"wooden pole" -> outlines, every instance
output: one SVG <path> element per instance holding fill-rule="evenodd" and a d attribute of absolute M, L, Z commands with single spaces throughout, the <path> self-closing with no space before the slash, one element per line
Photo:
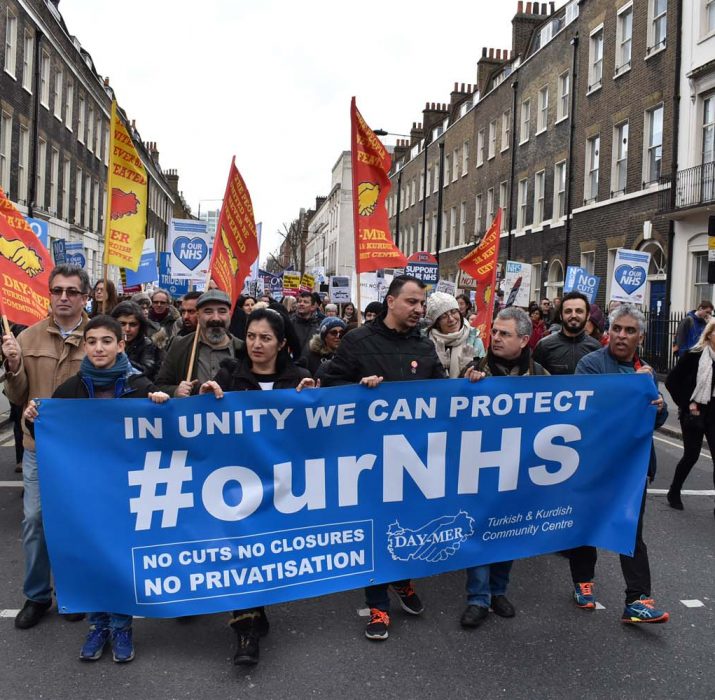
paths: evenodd
<path fill-rule="evenodd" d="M 3 327 L 5 335 L 10 335 L 12 334 L 7 316 L 3 314 L 2 317 Z"/>
<path fill-rule="evenodd" d="M 188 382 L 192 381 L 194 363 L 195 362 L 200 329 L 198 321 L 198 311 L 197 313 L 197 327 L 194 336 L 187 373 L 186 381 Z M 211 266 L 209 266 L 206 279 L 204 292 L 208 291 L 208 286 L 210 282 L 212 273 Z M 219 215 L 219 221 L 222 219 Z"/>
<path fill-rule="evenodd" d="M 103 267 L 103 296 L 101 313 L 104 314 L 106 313 L 106 308 L 108 291 L 107 287 L 108 273 L 108 265 L 105 263 Z"/>

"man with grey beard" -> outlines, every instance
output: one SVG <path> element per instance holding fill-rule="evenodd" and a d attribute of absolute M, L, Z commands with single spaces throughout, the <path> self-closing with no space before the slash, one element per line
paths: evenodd
<path fill-rule="evenodd" d="M 196 302 L 198 317 L 198 327 L 197 331 L 174 339 L 156 378 L 156 385 L 171 396 L 179 398 L 198 393 L 198 388 L 201 384 L 214 378 L 218 371 L 220 363 L 225 359 L 234 359 L 245 343 L 228 332 L 231 315 L 231 300 L 226 293 L 217 289 L 212 289 L 201 295 Z M 196 332 L 199 336 L 191 374 L 192 380 L 187 382 L 190 360 Z"/>

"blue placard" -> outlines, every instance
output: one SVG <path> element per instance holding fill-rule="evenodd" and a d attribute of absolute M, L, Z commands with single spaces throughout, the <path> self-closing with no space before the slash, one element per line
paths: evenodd
<path fill-rule="evenodd" d="M 126 286 L 131 287 L 145 283 L 158 281 L 159 277 L 156 251 L 153 249 L 142 253 L 137 271 L 126 269 Z"/>
<path fill-rule="evenodd" d="M 66 242 L 60 239 L 53 241 L 52 246 L 52 250 L 55 264 L 57 265 L 66 263 Z"/>
<path fill-rule="evenodd" d="M 302 391 L 284 390 L 228 393 L 221 401 L 205 395 L 155 405 L 144 399 L 104 401 L 99 412 L 96 400 L 42 400 L 36 430 L 44 524 L 61 611 L 108 611 L 163 617 L 215 612 L 279 602 L 572 548 L 588 544 L 631 554 L 650 455 L 657 392 L 650 375 L 495 378 L 472 384 L 463 379 L 386 383 L 375 389 L 357 386 Z M 67 440 L 77 425 L 83 425 L 83 440 Z"/>
<path fill-rule="evenodd" d="M 585 268 L 570 266 L 567 269 L 563 289 L 564 293 L 575 291 L 582 293 L 588 297 L 590 304 L 595 304 L 601 277 L 590 274 Z"/>
<path fill-rule="evenodd" d="M 49 226 L 48 222 L 42 219 L 30 218 L 26 218 L 26 220 L 37 237 L 45 248 L 48 248 L 49 232 Z"/>
<path fill-rule="evenodd" d="M 84 269 L 86 265 L 86 257 L 84 253 L 84 247 L 82 242 L 65 242 L 65 255 L 66 253 L 65 262 L 68 264 L 75 265 Z"/>
<path fill-rule="evenodd" d="M 159 255 L 159 286 L 163 289 L 167 291 L 175 298 L 182 296 L 189 292 L 190 281 L 187 279 L 175 279 L 171 277 L 170 270 L 170 258 L 171 254 L 167 252 L 161 252 Z"/>

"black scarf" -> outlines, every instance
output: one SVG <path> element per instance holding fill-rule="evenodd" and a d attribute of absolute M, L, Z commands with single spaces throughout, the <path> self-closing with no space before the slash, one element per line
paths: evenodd
<path fill-rule="evenodd" d="M 492 376 L 509 376 L 513 368 L 518 366 L 519 370 L 518 373 L 520 376 L 528 373 L 530 368 L 530 349 L 527 345 L 522 351 L 520 355 L 515 359 L 509 360 L 495 356 L 492 352 L 491 347 L 487 350 L 487 363 Z"/>

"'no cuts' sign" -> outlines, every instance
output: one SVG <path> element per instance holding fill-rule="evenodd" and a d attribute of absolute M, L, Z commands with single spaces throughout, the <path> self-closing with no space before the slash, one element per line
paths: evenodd
<path fill-rule="evenodd" d="M 601 278 L 591 274 L 584 268 L 579 267 L 569 266 L 566 273 L 566 278 L 564 282 L 563 293 L 574 291 L 582 293 L 588 298 L 590 304 L 596 303 L 595 301 Z"/>

